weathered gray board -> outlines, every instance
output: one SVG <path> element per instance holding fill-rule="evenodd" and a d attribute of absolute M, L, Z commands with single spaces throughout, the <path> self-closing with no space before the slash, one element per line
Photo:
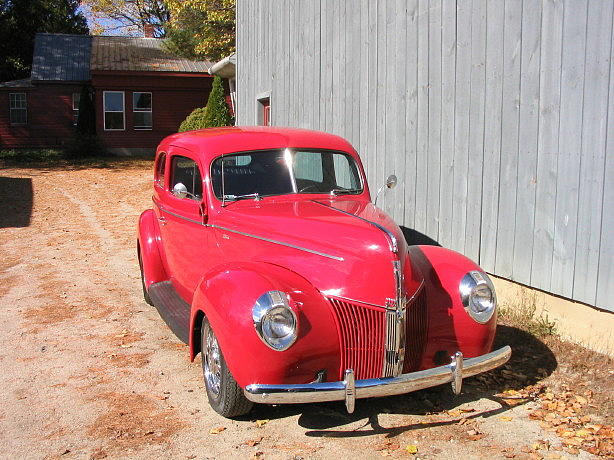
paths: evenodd
<path fill-rule="evenodd" d="M 238 124 L 256 124 L 259 97 L 270 93 L 272 124 L 318 129 L 347 137 L 361 154 L 373 189 L 394 172 L 400 177 L 399 187 L 387 193 L 380 205 L 400 223 L 471 257 L 491 273 L 608 310 L 614 310 L 614 92 L 613 25 L 614 0 L 379 0 L 239 0 L 237 9 L 238 53 Z"/>

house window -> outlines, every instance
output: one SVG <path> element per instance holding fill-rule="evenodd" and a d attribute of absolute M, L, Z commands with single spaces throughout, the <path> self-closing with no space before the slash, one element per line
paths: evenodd
<path fill-rule="evenodd" d="M 103 93 L 104 103 L 104 130 L 125 130 L 124 98 L 124 91 L 106 91 Z"/>
<path fill-rule="evenodd" d="M 256 120 L 258 125 L 265 126 L 270 126 L 271 121 L 270 92 L 268 92 L 257 96 L 257 107 Z"/>
<path fill-rule="evenodd" d="M 134 123 L 134 129 L 141 129 L 143 130 L 152 129 L 152 93 L 148 92 L 133 92 L 133 99 Z"/>
<path fill-rule="evenodd" d="M 27 110 L 26 93 L 9 93 L 10 111 L 10 124 L 27 124 Z"/>
<path fill-rule="evenodd" d="M 77 126 L 79 111 L 80 97 L 80 93 L 77 92 L 72 94 L 72 99 L 73 119 L 73 125 Z"/>

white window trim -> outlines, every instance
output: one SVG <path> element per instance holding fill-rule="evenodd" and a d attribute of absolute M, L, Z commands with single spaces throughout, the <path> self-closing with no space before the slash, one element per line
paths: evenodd
<path fill-rule="evenodd" d="M 104 131 L 125 131 L 126 126 L 125 93 L 124 91 L 103 91 L 103 115 Z M 108 111 L 105 108 L 105 98 L 107 93 L 122 93 L 123 111 Z M 112 129 L 106 127 L 106 116 L 105 116 L 107 112 L 110 113 L 123 113 L 123 128 L 119 129 L 119 128 Z"/>
<path fill-rule="evenodd" d="M 133 113 L 151 113 L 151 127 L 137 127 L 136 124 L 133 128 L 134 130 L 145 131 L 149 131 L 153 130 L 153 96 L 152 92 L 142 91 L 133 91 L 133 96 L 132 105 Z M 134 94 L 149 94 L 151 102 L 151 108 L 148 110 L 140 109 L 136 109 L 134 103 Z M 134 123 L 134 115 L 133 117 L 133 125 Z"/>
<path fill-rule="evenodd" d="M 78 121 L 79 107 L 80 104 L 77 104 L 77 108 L 75 108 L 75 97 L 77 94 L 80 98 L 81 93 L 79 92 L 73 92 L 72 95 L 72 101 L 73 121 L 73 125 L 76 126 Z M 74 116 L 76 111 L 76 113 L 77 117 Z"/>
<path fill-rule="evenodd" d="M 27 125 L 28 121 L 27 98 L 27 93 L 23 92 L 15 92 L 13 93 L 9 93 L 9 123 L 12 125 Z M 25 122 L 13 122 L 11 119 L 11 114 L 12 110 L 25 110 Z M 25 107 L 12 107 L 11 95 L 23 95 L 24 97 Z"/>

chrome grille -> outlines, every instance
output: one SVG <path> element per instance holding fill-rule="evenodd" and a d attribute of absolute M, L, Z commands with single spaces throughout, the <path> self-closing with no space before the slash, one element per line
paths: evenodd
<path fill-rule="evenodd" d="M 341 375 L 347 369 L 353 369 L 356 379 L 381 378 L 385 343 L 386 313 L 384 309 L 373 306 L 351 302 L 335 298 L 329 298 L 336 316 L 341 345 Z"/>

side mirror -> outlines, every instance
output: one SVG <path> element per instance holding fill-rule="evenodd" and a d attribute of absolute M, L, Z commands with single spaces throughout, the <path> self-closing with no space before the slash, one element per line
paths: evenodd
<path fill-rule="evenodd" d="M 188 193 L 187 188 L 183 183 L 179 182 L 180 183 L 175 184 L 172 191 L 173 195 L 178 198 L 182 199 L 187 197 Z"/>
<path fill-rule="evenodd" d="M 392 189 L 392 188 L 396 187 L 398 181 L 396 175 L 392 174 L 393 175 L 389 175 L 386 181 L 385 185 L 381 186 L 377 192 L 374 202 L 375 205 L 377 205 L 377 200 L 384 188 Z"/>

